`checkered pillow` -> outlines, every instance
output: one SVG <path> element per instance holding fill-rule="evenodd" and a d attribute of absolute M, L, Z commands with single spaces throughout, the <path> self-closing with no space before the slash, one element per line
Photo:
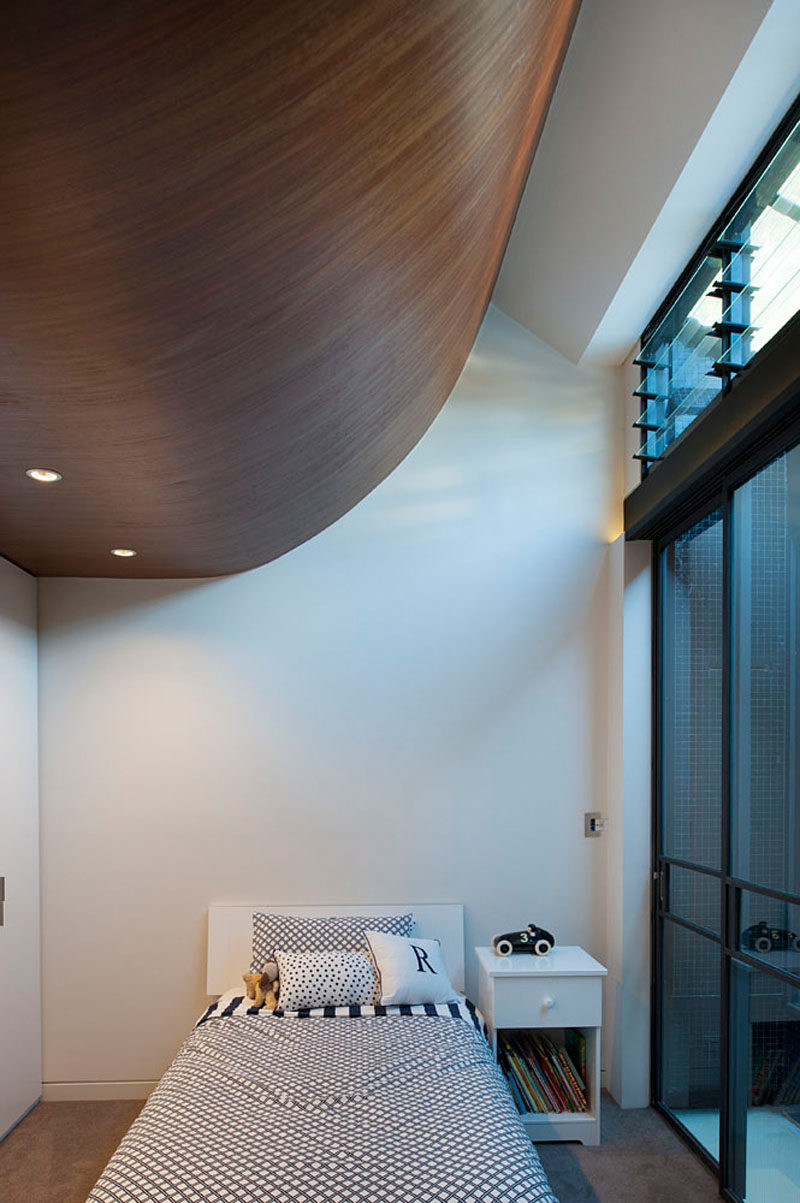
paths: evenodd
<path fill-rule="evenodd" d="M 285 1011 L 334 1006 L 370 1005 L 377 1002 L 379 995 L 377 977 L 372 961 L 366 953 L 348 951 L 290 953 L 276 949 L 276 958 L 279 966 L 280 994 L 280 1008 Z"/>
<path fill-rule="evenodd" d="M 251 972 L 260 972 L 266 962 L 275 959 L 275 949 L 280 948 L 283 952 L 366 951 L 364 933 L 367 929 L 398 935 L 411 936 L 414 925 L 413 913 L 394 916 L 338 916 L 314 918 L 304 916 L 255 913 L 253 917 L 253 934 Z"/>

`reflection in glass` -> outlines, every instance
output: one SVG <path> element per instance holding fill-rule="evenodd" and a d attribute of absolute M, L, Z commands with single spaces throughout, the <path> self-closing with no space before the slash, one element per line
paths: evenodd
<path fill-rule="evenodd" d="M 665 854 L 719 869 L 720 853 L 722 766 L 722 522 L 719 510 L 670 543 L 662 554 L 662 779 Z"/>
<path fill-rule="evenodd" d="M 800 448 L 796 448 L 773 461 L 734 494 L 733 727 L 732 813 L 733 817 L 733 875 L 769 888 L 800 894 L 800 740 L 798 702 L 800 683 L 798 651 L 800 614 Z"/>
<path fill-rule="evenodd" d="M 662 1100 L 714 1156 L 718 1155 L 719 1129 L 720 1000 L 720 949 L 716 943 L 665 919 L 661 981 L 662 1053 Z"/>
<path fill-rule="evenodd" d="M 734 1186 L 747 1203 L 800 1203 L 800 991 L 778 979 L 734 961 L 732 965 L 732 1080 L 735 1092 L 732 1102 L 736 1132 L 732 1150 Z"/>
<path fill-rule="evenodd" d="M 800 905 L 794 905 L 778 899 L 743 890 L 741 897 L 740 928 L 738 943 L 739 948 L 770 966 L 796 975 L 800 984 Z"/>

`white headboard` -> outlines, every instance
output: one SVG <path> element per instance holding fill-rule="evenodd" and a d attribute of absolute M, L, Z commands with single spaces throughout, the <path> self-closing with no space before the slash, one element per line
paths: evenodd
<path fill-rule="evenodd" d="M 237 985 L 250 964 L 252 941 L 252 915 L 257 912 L 319 917 L 345 915 L 363 915 L 386 916 L 413 912 L 416 920 L 416 933 L 425 937 L 434 937 L 440 940 L 444 959 L 453 984 L 460 991 L 464 986 L 464 942 L 463 909 L 462 904 L 340 905 L 288 906 L 261 903 L 242 905 L 214 905 L 209 908 L 208 919 L 207 993 L 216 996 Z"/>

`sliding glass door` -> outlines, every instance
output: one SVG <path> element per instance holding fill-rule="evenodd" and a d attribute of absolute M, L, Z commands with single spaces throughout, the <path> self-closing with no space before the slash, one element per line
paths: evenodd
<path fill-rule="evenodd" d="M 800 547 L 800 447 L 774 460 L 734 492 L 732 500 L 731 859 L 731 943 L 740 955 L 731 959 L 731 1054 L 736 1092 L 730 1104 L 736 1137 L 733 1155 L 748 1203 L 800 1202 L 800 807 L 798 803 L 798 618 L 798 551 Z"/>
<path fill-rule="evenodd" d="M 718 1168 L 726 1196 L 752 1203 L 800 1203 L 800 653 L 800 448 L 795 446 L 744 479 L 731 480 L 708 512 L 661 544 L 658 550 L 657 727 L 656 940 L 654 1082 L 655 1101 Z"/>

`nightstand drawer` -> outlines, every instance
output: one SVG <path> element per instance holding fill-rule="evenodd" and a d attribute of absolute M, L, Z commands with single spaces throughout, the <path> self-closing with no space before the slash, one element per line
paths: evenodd
<path fill-rule="evenodd" d="M 495 1028 L 520 1028 L 598 1026 L 601 1022 L 601 980 L 597 977 L 536 977 L 519 977 L 496 978 L 494 982 L 494 1007 L 493 1024 Z"/>

